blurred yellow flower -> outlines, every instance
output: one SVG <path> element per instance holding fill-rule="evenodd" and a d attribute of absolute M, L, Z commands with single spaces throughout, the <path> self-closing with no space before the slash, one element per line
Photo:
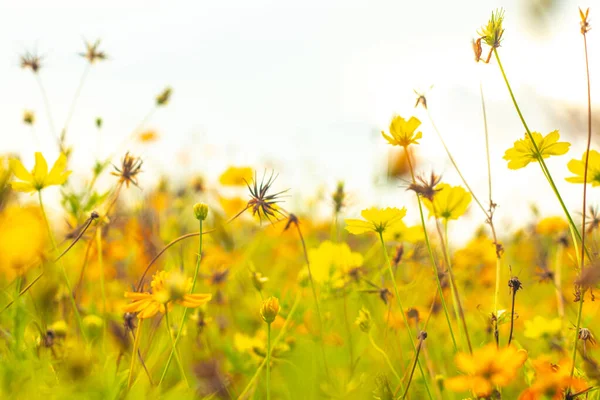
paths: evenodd
<path fill-rule="evenodd" d="M 317 248 L 309 250 L 309 258 L 311 262 L 311 268 L 313 279 L 317 282 L 325 282 L 327 281 L 336 282 L 342 279 L 351 270 L 362 266 L 363 260 L 363 256 L 357 252 L 352 252 L 349 246 L 345 243 L 334 243 L 330 241 L 325 241 Z"/>
<path fill-rule="evenodd" d="M 400 146 L 406 148 L 412 144 L 419 144 L 418 140 L 422 138 L 422 132 L 415 132 L 422 122 L 413 116 L 407 121 L 403 118 L 399 116 L 394 116 L 390 125 L 389 130 L 390 136 L 386 135 L 386 133 L 382 131 L 383 137 L 387 140 L 389 144 Z"/>
<path fill-rule="evenodd" d="M 568 223 L 562 217 L 556 216 L 552 216 L 543 219 L 539 221 L 536 227 L 536 231 L 538 234 L 551 236 L 559 234 L 565 232 L 568 228 Z"/>
<path fill-rule="evenodd" d="M 423 203 L 429 211 L 430 215 L 447 220 L 452 219 L 457 219 L 465 213 L 472 199 L 472 195 L 463 188 L 459 186 L 451 186 L 445 183 L 441 183 L 436 186 L 436 193 L 433 198 L 433 202 L 426 198 L 423 198 Z"/>
<path fill-rule="evenodd" d="M 514 379 L 518 370 L 523 364 L 527 358 L 527 352 L 523 350 L 519 350 L 511 346 L 500 349 L 498 349 L 494 343 L 490 343 L 482 348 L 475 350 L 472 355 L 464 353 L 459 353 L 455 358 L 456 367 L 468 375 L 464 375 L 446 379 L 444 386 L 449 390 L 459 392 L 470 390 L 475 396 L 485 398 L 489 397 L 495 387 L 503 387 L 509 385 Z"/>
<path fill-rule="evenodd" d="M 207 303 L 212 298 L 212 294 L 193 294 L 189 293 L 192 287 L 192 278 L 186 278 L 177 272 L 172 272 L 160 271 L 155 274 L 151 283 L 152 293 L 144 292 L 126 292 L 125 297 L 133 301 L 122 309 L 126 312 L 138 312 L 137 317 L 141 319 L 147 318 L 151 318 L 159 312 L 163 313 L 167 310 L 165 307 L 170 306 L 174 302 L 188 308 L 197 308 Z"/>
<path fill-rule="evenodd" d="M 508 168 L 514 170 L 522 168 L 533 162 L 540 161 L 540 155 L 544 159 L 554 155 L 562 155 L 568 152 L 570 146 L 570 142 L 558 142 L 560 137 L 559 132 L 556 130 L 549 133 L 547 136 L 543 137 L 541 133 L 535 132 L 531 133 L 539 150 L 539 154 L 536 150 L 527 132 L 522 140 L 520 139 L 515 142 L 513 147 L 507 150 L 503 158 L 508 161 Z"/>
<path fill-rule="evenodd" d="M 533 339 L 537 339 L 552 336 L 558 334 L 561 330 L 562 324 L 560 318 L 548 319 L 538 315 L 533 318 L 533 320 L 527 320 L 523 323 L 525 324 L 524 336 Z"/>
<path fill-rule="evenodd" d="M 591 183 L 593 187 L 600 186 L 600 153 L 595 150 L 590 150 L 589 155 L 587 173 L 587 183 Z M 573 183 L 584 183 L 585 164 L 586 158 L 586 152 L 584 152 L 581 160 L 572 159 L 567 165 L 570 172 L 571 172 L 577 176 L 567 177 L 566 181 Z"/>
<path fill-rule="evenodd" d="M 34 111 L 30 110 L 25 110 L 23 113 L 23 122 L 28 125 L 33 125 L 35 122 L 35 115 Z"/>
<path fill-rule="evenodd" d="M 143 143 L 148 143 L 156 141 L 159 137 L 158 133 L 154 130 L 148 130 L 141 132 L 138 136 L 138 140 Z"/>
<path fill-rule="evenodd" d="M 253 177 L 253 169 L 250 167 L 241 167 L 231 166 L 220 176 L 219 181 L 222 185 L 229 186 L 246 186 L 246 184 L 252 181 Z"/>
<path fill-rule="evenodd" d="M 39 191 L 49 186 L 56 185 L 62 185 L 67 179 L 72 171 L 66 171 L 67 159 L 65 155 L 61 153 L 49 173 L 48 166 L 46 161 L 41 152 L 35 152 L 35 164 L 33 170 L 30 172 L 26 170 L 21 161 L 15 158 L 11 160 L 11 168 L 16 178 L 21 181 L 11 182 L 11 187 L 17 191 L 28 192 Z"/>
<path fill-rule="evenodd" d="M 0 213 L 0 270 L 5 275 L 8 280 L 12 280 L 15 276 L 24 274 L 38 262 L 43 256 L 48 240 L 46 227 L 39 207 L 27 207 L 9 206 Z"/>
<path fill-rule="evenodd" d="M 565 398 L 565 391 L 571 387 L 572 393 L 576 393 L 586 389 L 589 387 L 585 380 L 571 376 L 571 368 L 572 362 L 568 359 L 563 359 L 559 364 L 555 364 L 545 359 L 532 360 L 532 362 L 535 372 L 536 379 L 531 386 L 521 393 L 518 400 L 561 400 Z"/>
<path fill-rule="evenodd" d="M 360 234 L 368 232 L 373 232 L 381 234 L 396 224 L 399 223 L 406 214 L 406 209 L 391 208 L 379 209 L 381 208 L 372 207 L 362 211 L 361 215 L 365 220 L 353 219 L 346 219 L 346 230 L 353 234 Z"/>
<path fill-rule="evenodd" d="M 421 225 L 416 225 L 409 227 L 402 221 L 397 222 L 385 232 L 384 237 L 385 241 L 391 240 L 399 242 L 406 242 L 410 243 L 415 244 L 424 240 L 424 235 L 423 230 Z"/>

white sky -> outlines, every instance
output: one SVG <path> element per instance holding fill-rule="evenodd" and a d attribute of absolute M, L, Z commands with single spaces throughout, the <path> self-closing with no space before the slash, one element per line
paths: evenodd
<path fill-rule="evenodd" d="M 83 40 L 102 39 L 101 47 L 111 59 L 91 68 L 67 136 L 75 149 L 73 167 L 76 173 L 90 167 L 96 155 L 107 155 L 134 129 L 153 104 L 155 95 L 168 85 L 175 89 L 170 105 L 154 114 L 147 127 L 157 129 L 162 138 L 157 144 L 135 149 L 146 161 L 145 183 L 154 181 L 156 171 L 165 171 L 176 180 L 197 172 L 213 177 L 229 164 L 274 165 L 281 174 L 281 186 L 292 186 L 292 197 L 306 196 L 323 183 L 332 191 L 336 180 L 344 179 L 355 197 L 353 213 L 371 204 L 415 206 L 401 189 L 387 190 L 373 185 L 374 171 L 384 162 L 387 146 L 377 131 L 387 128 L 394 112 L 407 117 L 415 113 L 423 122 L 422 157 L 451 184 L 459 182 L 422 110 L 415 110 L 413 89 L 434 86 L 428 98 L 432 114 L 469 181 L 483 199 L 486 195 L 485 159 L 479 87 L 483 80 L 490 127 L 495 194 L 500 219 L 528 216 L 529 202 L 535 201 L 545 213 L 560 214 L 560 209 L 536 165 L 517 172 L 507 170 L 502 154 L 524 133 L 494 61 L 491 65 L 474 64 L 470 40 L 496 7 L 506 8 L 505 37 L 500 54 L 531 129 L 546 133 L 557 128 L 574 146 L 568 155 L 548 162 L 571 209 L 579 208 L 580 187 L 564 183 L 567 160 L 580 157 L 584 147 L 582 132 L 569 132 L 544 111 L 544 103 L 562 100 L 585 106 L 585 81 L 577 6 L 588 6 L 569 0 L 560 2 L 559 10 L 552 15 L 552 29 L 542 32 L 528 18 L 521 1 L 482 1 L 474 0 L 438 1 L 308 1 L 294 2 L 265 1 L 101 1 L 0 1 L 0 148 L 0 152 L 16 152 L 31 162 L 35 145 L 29 129 L 20 122 L 24 108 L 37 111 L 36 134 L 42 138 L 42 150 L 50 158 L 56 155 L 48 128 L 40 93 L 32 73 L 19 69 L 19 55 L 31 49 L 45 55 L 41 76 L 49 96 L 56 125 L 63 124 L 86 62 L 75 54 L 83 50 Z M 597 71 L 598 49 L 596 31 L 590 31 L 591 72 Z M 98 146 L 94 122 L 98 115 L 104 119 L 102 138 Z M 481 222 L 481 214 L 472 206 L 472 220 Z M 592 27 L 597 18 L 591 9 Z M 599 198 L 593 190 L 591 200 Z"/>

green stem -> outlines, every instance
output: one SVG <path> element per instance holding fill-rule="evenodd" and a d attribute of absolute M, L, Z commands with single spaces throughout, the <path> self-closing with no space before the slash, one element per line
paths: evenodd
<path fill-rule="evenodd" d="M 161 385 L 165 377 L 173 357 L 175 353 L 175 348 L 179 341 L 185 324 L 188 311 L 188 308 L 184 308 L 183 314 L 175 340 L 175 347 L 172 349 L 162 373 L 159 383 L 159 387 Z M 197 280 L 200 265 L 202 257 L 203 237 L 203 221 L 199 219 L 199 243 L 198 254 L 194 273 L 192 287 L 190 292 L 191 294 L 194 292 Z"/>
<path fill-rule="evenodd" d="M 449 329 L 455 353 L 458 352 L 458 348 L 454 334 L 448 311 L 447 304 L 445 300 L 437 266 L 431 245 L 431 244 L 425 221 L 422 203 L 420 196 L 416 194 L 419 210 L 421 224 L 423 231 L 426 245 L 433 269 L 434 275 L 435 276 L 439 294 L 444 313 Z M 407 159 L 413 183 L 415 182 L 415 177 L 412 162 L 407 148 L 405 148 L 405 152 L 407 155 Z"/>
<path fill-rule="evenodd" d="M 537 155 L 540 155 L 538 159 L 539 163 L 547 178 L 549 183 L 557 198 L 562 208 L 569 223 L 573 235 L 577 237 L 577 239 L 581 241 L 581 236 L 556 186 L 547 166 L 536 143 L 519 107 L 503 67 L 496 48 L 494 48 L 493 51 L 513 103 L 516 110 Z M 587 248 L 585 253 L 589 256 Z"/>
<path fill-rule="evenodd" d="M 369 331 L 368 336 L 369 340 L 372 345 L 383 357 L 394 375 L 399 382 L 403 392 L 404 390 L 404 386 L 401 378 L 395 369 L 388 356 L 385 351 L 380 348 L 375 342 L 370 332 Z"/>
<path fill-rule="evenodd" d="M 188 388 L 190 387 L 185 372 L 184 368 L 176 348 L 176 344 L 171 331 L 171 327 L 169 318 L 168 305 L 169 304 L 165 304 L 165 323 L 168 333 L 168 335 L 172 345 L 172 351 L 175 355 L 175 358 L 179 368 L 182 376 Z"/>
<path fill-rule="evenodd" d="M 105 345 L 105 336 L 106 325 L 105 321 L 107 314 L 107 307 L 105 287 L 105 276 L 103 259 L 102 234 L 102 230 L 101 226 L 98 226 L 96 232 L 96 240 L 98 256 L 98 262 L 100 266 L 100 283 L 102 299 L 103 309 L 103 342 Z"/>
<path fill-rule="evenodd" d="M 397 286 L 391 263 L 383 238 L 382 232 L 378 232 L 381 245 L 385 258 L 388 270 L 393 286 L 395 296 L 401 313 L 409 335 L 410 342 L 416 354 L 417 349 L 413 338 L 411 329 L 402 305 Z M 427 379 L 422 367 L 420 361 L 418 361 L 418 365 L 427 391 L 430 399 L 432 398 Z"/>
<path fill-rule="evenodd" d="M 128 388 L 130 388 L 133 382 L 133 374 L 135 363 L 136 355 L 138 351 L 140 338 L 141 334 L 141 328 L 143 321 L 143 319 L 139 319 L 138 322 L 138 327 L 137 325 L 134 341 L 133 349 L 131 357 L 130 367 L 128 379 Z"/>
<path fill-rule="evenodd" d="M 271 396 L 270 382 L 271 378 L 271 323 L 267 323 L 267 367 L 266 376 L 267 396 L 267 400 L 270 400 Z"/>
<path fill-rule="evenodd" d="M 67 273 L 65 268 L 61 261 L 55 261 L 59 266 L 69 293 L 69 297 L 83 338 L 86 343 L 87 340 L 81 317 L 77 306 L 75 300 L 72 288 L 71 287 Z M 56 254 L 59 254 L 59 250 L 50 225 L 43 203 L 42 195 L 41 190 L 38 190 L 38 195 L 40 206 L 47 230 L 50 239 L 54 250 Z"/>
<path fill-rule="evenodd" d="M 272 343 L 274 348 L 278 343 L 285 333 L 293 315 L 295 312 L 300 302 L 301 298 L 300 291 L 297 292 L 296 298 L 284 323 L 279 333 Z M 258 378 L 262 370 L 266 364 L 266 357 L 258 367 L 255 373 L 242 392 L 237 399 L 244 399 L 244 396 L 247 394 Z"/>

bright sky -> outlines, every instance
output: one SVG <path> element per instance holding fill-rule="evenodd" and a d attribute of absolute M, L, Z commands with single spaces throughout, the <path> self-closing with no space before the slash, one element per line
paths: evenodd
<path fill-rule="evenodd" d="M 94 66 L 89 73 L 68 132 L 68 139 L 75 149 L 72 168 L 79 172 L 90 168 L 96 155 L 108 155 L 139 123 L 152 106 L 155 95 L 168 85 L 174 88 L 171 104 L 155 113 L 146 126 L 157 130 L 163 139 L 152 145 L 134 150 L 145 158 L 145 186 L 155 179 L 157 171 L 165 171 L 176 181 L 198 172 L 213 178 L 229 164 L 272 165 L 280 172 L 281 187 L 292 187 L 292 198 L 306 198 L 324 183 L 331 192 L 337 179 L 344 179 L 355 200 L 352 214 L 371 204 L 415 206 L 402 188 L 383 188 L 374 184 L 375 171 L 385 162 L 387 146 L 377 132 L 388 127 L 392 114 L 420 117 L 424 135 L 420 150 L 426 172 L 433 168 L 452 184 L 460 184 L 423 111 L 414 109 L 414 90 L 435 86 L 428 96 L 431 113 L 469 181 L 482 198 L 486 197 L 485 153 L 479 90 L 482 81 L 488 107 L 495 195 L 500 219 L 528 217 L 529 202 L 535 201 L 545 214 L 559 214 L 561 210 L 535 164 L 519 172 L 509 171 L 501 155 L 524 133 L 495 63 L 484 65 L 474 63 L 470 40 L 496 7 L 506 8 L 505 39 L 499 52 L 531 129 L 546 133 L 557 128 L 574 145 L 569 155 L 549 162 L 571 209 L 579 208 L 580 187 L 565 183 L 567 159 L 582 157 L 584 132 L 569 131 L 548 114 L 544 104 L 565 101 L 585 107 L 585 77 L 577 6 L 588 7 L 573 1 L 561 1 L 556 11 L 548 15 L 552 28 L 544 30 L 530 19 L 521 1 L 442 0 L 438 1 L 335 1 L 305 0 L 301 2 L 261 1 L 104 1 L 100 2 L 23 0 L 0 3 L 0 118 L 0 152 L 15 152 L 31 163 L 36 145 L 28 128 L 21 123 L 23 109 L 34 109 L 37 116 L 36 133 L 42 140 L 41 148 L 50 158 L 56 156 L 38 85 L 31 72 L 19 69 L 19 56 L 30 49 L 45 55 L 41 78 L 47 91 L 56 126 L 62 126 L 86 63 L 75 54 L 84 50 L 83 41 L 100 39 L 111 60 Z M 105 120 L 101 141 L 97 142 L 94 121 L 99 115 Z M 481 213 L 472 206 L 472 223 L 481 223 Z M 590 31 L 590 49 L 598 49 L 595 30 Z M 598 51 L 591 50 L 591 71 L 598 63 Z M 553 0 L 533 0 L 540 5 Z M 416 219 L 416 212 L 409 211 L 409 218 Z"/>

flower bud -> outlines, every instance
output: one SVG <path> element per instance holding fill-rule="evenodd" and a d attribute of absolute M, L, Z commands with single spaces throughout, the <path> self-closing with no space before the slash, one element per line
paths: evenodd
<path fill-rule="evenodd" d="M 359 310 L 359 314 L 355 321 L 355 324 L 359 326 L 360 330 L 365 333 L 369 333 L 371 326 L 371 315 L 369 311 L 364 307 L 363 307 Z"/>
<path fill-rule="evenodd" d="M 207 217 L 209 209 L 207 204 L 203 203 L 196 203 L 193 207 L 194 213 L 196 218 L 201 221 L 204 221 Z"/>
<path fill-rule="evenodd" d="M 273 322 L 278 314 L 280 309 L 279 300 L 275 297 L 270 297 L 264 301 L 261 307 L 260 311 L 261 317 L 262 315 L 263 320 L 269 324 Z"/>

